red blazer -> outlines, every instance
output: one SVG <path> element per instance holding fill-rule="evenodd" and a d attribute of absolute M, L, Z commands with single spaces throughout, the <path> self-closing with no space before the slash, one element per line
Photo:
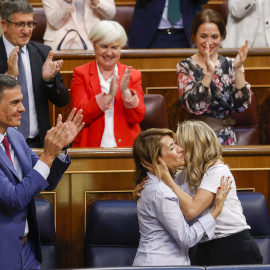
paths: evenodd
<path fill-rule="evenodd" d="M 96 60 L 75 68 L 73 73 L 73 77 L 71 85 L 71 99 L 72 107 L 79 109 L 83 109 L 83 120 L 86 124 L 84 128 L 75 139 L 73 145 L 75 147 L 100 147 L 101 142 L 105 126 L 105 118 L 104 113 L 97 104 L 95 96 L 102 93 L 97 69 Z M 118 147 L 132 147 L 135 139 L 141 130 L 139 124 L 143 120 L 145 112 L 145 107 L 143 97 L 144 94 L 141 85 L 141 74 L 137 69 L 132 69 L 129 86 L 129 89 L 135 90 L 139 99 L 139 103 L 136 108 L 130 109 L 124 107 L 120 87 L 120 82 L 123 75 L 124 71 L 127 66 L 118 62 L 119 85 L 114 104 L 114 129 L 115 139 Z"/>

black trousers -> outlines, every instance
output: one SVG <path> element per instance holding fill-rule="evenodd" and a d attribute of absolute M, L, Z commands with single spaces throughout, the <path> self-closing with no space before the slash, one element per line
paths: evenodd
<path fill-rule="evenodd" d="M 249 230 L 245 230 L 238 233 L 225 237 L 208 241 L 203 243 L 198 243 L 197 247 L 195 259 L 197 265 L 226 265 L 249 264 L 262 264 L 263 259 L 258 246 L 251 236 Z"/>

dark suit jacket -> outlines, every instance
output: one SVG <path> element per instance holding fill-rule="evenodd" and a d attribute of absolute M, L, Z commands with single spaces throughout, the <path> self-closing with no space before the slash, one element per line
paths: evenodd
<path fill-rule="evenodd" d="M 53 83 L 51 84 L 46 84 L 42 77 L 42 68 L 45 61 L 51 48 L 47 46 L 40 43 L 30 41 L 27 46 L 29 54 L 31 68 L 32 74 L 32 79 L 35 102 L 37 114 L 37 118 L 41 145 L 44 146 L 44 140 L 47 130 L 51 129 L 49 114 L 49 107 L 48 100 L 49 100 L 58 107 L 62 107 L 68 104 L 69 100 L 69 95 L 68 90 L 63 83 L 63 79 L 60 73 L 57 74 Z M 7 56 L 4 45 L 2 37 L 0 39 L 0 73 L 5 74 L 8 68 L 7 65 Z"/>
<path fill-rule="evenodd" d="M 128 43 L 131 48 L 149 48 L 157 30 L 161 19 L 165 4 L 165 0 L 137 0 L 129 32 L 129 39 Z M 206 4 L 209 0 L 180 0 L 180 9 L 183 19 L 184 29 L 186 37 L 189 42 L 191 47 L 191 37 L 190 33 L 191 27 L 193 20 L 198 12 L 202 9 L 201 4 Z"/>
<path fill-rule="evenodd" d="M 51 168 L 47 181 L 33 168 L 39 158 L 26 143 L 21 133 L 16 128 L 8 128 L 7 132 L 7 136 L 12 147 L 22 167 L 23 180 L 20 182 L 15 169 L 11 162 L 8 158 L 4 150 L 0 147 L 0 269 L 17 270 L 17 265 L 22 247 L 26 218 L 27 217 L 29 228 L 28 238 L 36 243 L 36 258 L 41 262 L 42 260 L 40 242 L 39 231 L 36 216 L 34 197 L 43 190 L 52 190 L 56 187 L 64 172 L 68 167 L 70 163 L 69 157 L 67 157 L 67 162 L 63 162 L 56 158 Z"/>

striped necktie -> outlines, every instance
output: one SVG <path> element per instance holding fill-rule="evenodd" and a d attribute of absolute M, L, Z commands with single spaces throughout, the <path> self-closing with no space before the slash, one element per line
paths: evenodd
<path fill-rule="evenodd" d="M 21 123 L 18 129 L 23 135 L 25 139 L 28 138 L 30 131 L 30 126 L 29 109 L 29 105 L 28 90 L 27 85 L 25 68 L 23 63 L 21 54 L 24 52 L 20 49 L 18 55 L 18 64 L 19 74 L 17 78 L 21 85 L 21 89 L 23 97 L 23 98 L 22 102 L 25 108 L 25 112 L 22 113 L 21 119 Z"/>

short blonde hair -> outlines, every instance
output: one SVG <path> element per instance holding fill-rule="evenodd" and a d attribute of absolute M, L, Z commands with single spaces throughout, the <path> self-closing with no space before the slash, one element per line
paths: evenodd
<path fill-rule="evenodd" d="M 98 41 L 102 40 L 104 45 L 107 45 L 112 43 L 118 40 L 120 42 L 120 46 L 123 47 L 126 45 L 127 41 L 127 35 L 123 27 L 117 22 L 115 21 L 103 20 L 98 22 L 92 27 L 92 28 L 89 34 L 89 39 L 93 44 Z"/>
<path fill-rule="evenodd" d="M 176 134 L 176 139 L 178 144 L 185 152 L 185 159 L 186 163 L 185 168 L 187 169 L 188 177 L 187 181 L 188 181 L 190 190 L 195 191 L 197 190 L 202 180 L 203 176 L 212 165 L 219 159 L 223 162 L 222 151 L 222 146 L 218 138 L 215 133 L 205 122 L 199 121 L 189 120 L 178 124 L 178 128 Z"/>

